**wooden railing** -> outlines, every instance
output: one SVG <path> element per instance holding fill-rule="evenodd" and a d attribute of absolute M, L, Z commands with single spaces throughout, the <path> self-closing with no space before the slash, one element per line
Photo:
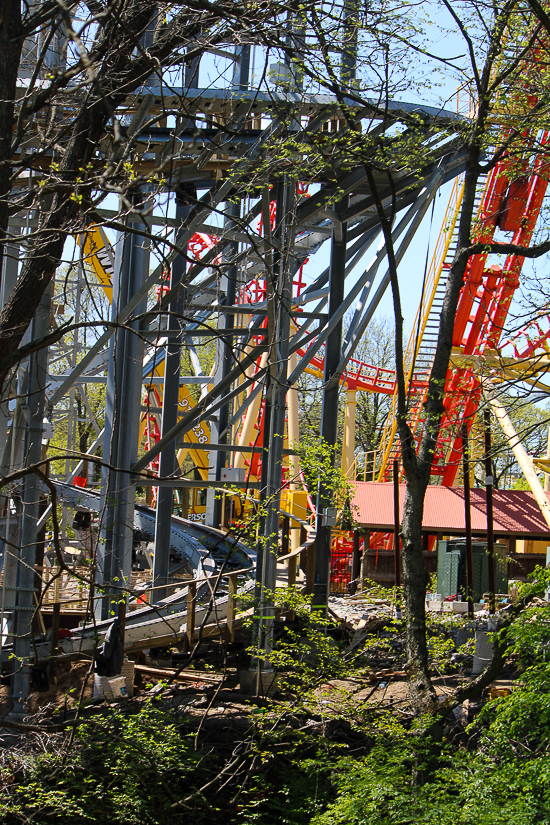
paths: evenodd
<path fill-rule="evenodd" d="M 316 541 L 315 535 L 311 531 L 309 536 L 303 544 L 294 551 L 283 556 L 278 556 L 277 563 L 288 561 L 288 578 L 287 582 L 289 587 L 294 586 L 297 578 L 298 562 L 305 570 L 305 587 L 304 591 L 308 596 L 313 592 L 313 588 L 315 565 Z"/>
<path fill-rule="evenodd" d="M 42 576 L 45 591 L 41 610 L 67 611 L 85 613 L 90 607 L 89 585 L 90 567 L 78 567 L 73 571 L 62 571 L 59 576 L 59 567 L 45 567 Z M 298 567 L 300 563 L 305 574 L 304 592 L 310 595 L 313 591 L 315 565 L 316 539 L 313 531 L 308 531 L 309 535 L 300 547 L 294 551 L 277 558 L 277 564 L 287 562 L 286 575 L 288 587 L 295 586 L 298 578 Z M 216 573 L 211 576 L 173 582 L 163 588 L 187 588 L 185 632 L 180 635 L 186 636 L 190 646 L 196 639 L 197 590 L 200 586 L 209 582 L 213 585 L 219 581 L 220 574 Z M 252 568 L 245 568 L 221 574 L 221 579 L 227 582 L 228 601 L 225 621 L 227 639 L 232 642 L 235 635 L 236 613 L 236 600 L 239 576 L 253 573 Z M 151 578 L 150 570 L 142 573 L 133 573 L 129 589 L 132 591 L 140 578 Z M 148 588 L 142 592 L 149 604 L 153 591 L 157 588 Z M 95 594 L 94 600 L 112 597 L 104 594 Z M 155 638 L 156 645 L 162 645 L 162 638 Z M 138 649 L 141 643 L 137 642 L 131 646 Z M 144 644 L 151 646 L 151 640 L 144 640 Z M 175 634 L 171 633 L 168 638 L 173 640 Z M 215 623 L 224 625 L 224 619 Z"/>
<path fill-rule="evenodd" d="M 86 612 L 89 606 L 89 581 L 92 574 L 90 567 L 78 566 L 70 570 L 62 570 L 57 566 L 45 566 L 41 572 L 38 568 L 37 573 L 42 575 L 42 588 L 43 592 L 42 609 L 49 612 L 55 604 L 60 604 L 63 612 Z M 152 575 L 151 571 L 132 571 L 128 588 L 131 593 L 140 592 L 140 587 L 151 581 Z M 185 586 L 184 580 L 168 584 L 168 588 L 181 588 Z M 144 590 L 143 595 L 147 594 L 149 590 Z"/>

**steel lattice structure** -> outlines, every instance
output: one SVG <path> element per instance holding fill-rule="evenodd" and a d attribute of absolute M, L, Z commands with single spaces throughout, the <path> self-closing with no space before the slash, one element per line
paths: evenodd
<path fill-rule="evenodd" d="M 130 578 L 138 523 L 155 545 L 152 580 L 158 603 L 164 605 L 177 533 L 172 516 L 174 490 L 207 489 L 206 522 L 218 547 L 223 504 L 213 492 L 237 486 L 268 502 L 262 529 L 265 539 L 255 568 L 258 585 L 268 591 L 275 586 L 275 555 L 271 552 L 283 511 L 299 522 L 302 486 L 295 458 L 285 477 L 284 429 L 297 380 L 308 369 L 323 375 L 322 436 L 330 446 L 336 444 L 338 392 L 345 378 L 361 389 L 391 391 L 390 376 L 354 360 L 354 351 L 389 284 L 376 207 L 363 164 L 337 163 L 302 186 L 289 174 L 267 172 L 257 195 L 245 188 L 268 148 L 284 137 L 300 148 L 314 134 L 344 135 L 348 127 L 338 98 L 294 88 L 266 92 L 250 87 L 250 46 L 233 48 L 235 74 L 228 88 L 164 87 L 152 83 L 127 99 L 120 117 L 136 132 L 139 172 L 170 156 L 166 183 L 173 216 L 126 210 L 124 230 L 117 222 L 117 241 L 112 244 L 102 228 L 119 215 L 104 209 L 77 240 L 73 284 L 77 305 L 91 272 L 98 281 L 92 286 L 111 314 L 110 323 L 93 342 L 78 333 L 50 351 L 43 350 L 20 365 L 12 404 L 4 407 L 0 423 L 4 473 L 42 455 L 45 418 L 67 417 L 67 446 L 80 452 L 75 388 L 81 402 L 80 417 L 95 421 L 86 387 L 106 383 L 105 428 L 95 425 L 94 440 L 78 460 L 68 460 L 54 482 L 67 508 L 100 512 L 96 582 L 109 596 L 95 600 L 97 620 L 107 620 Z M 460 142 L 451 135 L 459 114 L 390 100 L 385 106 L 349 98 L 344 103 L 364 132 L 383 137 L 390 150 L 405 130 L 421 127 L 422 165 L 412 173 L 398 161 L 375 180 L 383 206 L 396 208 L 398 217 L 393 234 L 399 263 L 440 187 L 460 175 L 464 160 Z M 17 553 L 4 552 L 2 617 L 18 658 L 28 663 L 35 592 L 35 551 L 53 504 L 41 500 L 44 489 L 35 478 L 18 493 L 12 492 L 3 529 L 4 548 L 17 547 Z M 314 600 L 327 603 L 330 569 L 331 528 L 325 521 L 322 495 L 317 503 L 317 546 Z M 215 368 L 211 376 L 202 375 L 195 347 L 208 339 L 216 343 Z M 52 293 L 46 292 L 31 333 L 38 340 L 51 326 Z M 19 275 L 22 247 L 4 262 L 3 302 Z M 147 117 L 166 109 L 185 113 L 174 125 L 141 129 Z M 155 511 L 136 508 L 136 486 L 156 487 Z M 177 451 L 189 449 L 200 478 L 186 478 L 180 473 Z M 320 274 L 308 278 L 307 260 L 326 245 L 328 264 Z M 28 666 L 14 677 L 14 695 L 24 697 L 28 688 Z M 156 234 L 171 242 L 171 251 L 155 266 Z M 195 375 L 181 376 L 181 348 L 188 350 Z M 95 484 L 91 469 L 101 447 L 103 468 Z M 357 277 L 358 266 L 371 249 L 375 258 Z M 352 309 L 353 318 L 344 338 L 342 317 Z M 195 400 L 188 387 L 201 386 L 201 397 Z M 223 568 L 228 558 L 213 558 Z M 269 637 L 269 610 L 264 632 Z M 422 376 L 411 377 L 421 387 Z"/>

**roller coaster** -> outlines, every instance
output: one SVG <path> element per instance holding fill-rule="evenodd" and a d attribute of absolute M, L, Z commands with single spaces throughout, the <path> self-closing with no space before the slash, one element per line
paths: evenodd
<path fill-rule="evenodd" d="M 323 391 L 322 434 L 333 447 L 337 441 L 339 391 L 347 390 L 343 469 L 355 478 L 355 393 L 377 391 L 393 398 L 372 473 L 386 482 L 400 451 L 395 424 L 396 385 L 394 371 L 359 361 L 353 354 L 390 283 L 377 205 L 398 207 L 392 238 L 399 265 L 442 186 L 451 184 L 449 203 L 422 289 L 422 300 L 404 359 L 413 434 L 419 432 L 449 267 L 454 254 L 463 190 L 464 148 L 452 130 L 468 116 L 417 104 L 345 100 L 296 88 L 250 89 L 248 45 L 233 50 L 234 82 L 229 88 L 145 86 L 126 100 L 119 119 L 137 131 L 136 170 L 143 171 L 173 155 L 169 191 L 170 210 L 153 209 L 150 216 L 126 211 L 124 230 L 108 234 L 104 227 L 119 212 L 100 208 L 74 239 L 73 280 L 60 272 L 59 282 L 76 296 L 75 331 L 35 359 L 23 359 L 0 417 L 4 474 L 60 451 L 54 435 L 66 426 L 64 469 L 52 472 L 48 486 L 31 474 L 4 495 L 2 595 L 3 658 L 24 662 L 14 679 L 14 696 L 26 696 L 34 616 L 39 609 L 37 580 L 50 564 L 44 532 L 49 518 L 60 521 L 60 543 L 89 551 L 93 532 L 94 551 L 88 559 L 90 605 L 73 645 L 87 650 L 111 621 L 115 604 L 124 601 L 125 642 L 149 644 L 186 629 L 190 592 L 204 614 L 231 609 L 227 592 L 212 598 L 207 580 L 239 574 L 242 585 L 264 593 L 274 589 L 281 518 L 290 529 L 289 557 L 295 558 L 303 541 L 302 527 L 317 522 L 319 547 L 313 597 L 328 599 L 330 548 L 329 515 L 316 491 L 307 489 L 295 446 L 300 442 L 296 385 L 305 372 L 320 379 Z M 452 486 L 459 466 L 461 425 L 471 428 L 482 387 L 472 361 L 506 351 L 524 360 L 546 344 L 550 334 L 543 320 L 504 344 L 501 336 L 524 262 L 515 254 L 500 264 L 481 253 L 469 261 L 454 328 L 455 357 L 447 375 L 445 413 L 432 470 L 435 482 Z M 245 186 L 266 150 L 284 133 L 299 147 L 316 134 L 336 140 L 348 130 L 344 109 L 352 111 L 361 134 L 383 136 L 389 150 L 408 132 L 415 132 L 423 160 L 413 173 L 400 162 L 368 179 L 365 164 L 337 163 L 302 183 L 282 174 L 268 176 L 258 192 Z M 478 188 L 477 239 L 485 244 L 500 236 L 526 247 L 531 243 L 548 184 L 543 153 L 519 174 L 505 154 Z M 107 302 L 110 321 L 92 343 L 78 329 L 84 291 Z M 233 537 L 244 506 L 259 511 L 260 553 Z M 104 427 L 98 422 L 87 394 L 93 384 L 106 384 Z M 138 555 L 146 562 L 148 585 L 138 594 L 130 588 L 132 567 Z M 175 126 L 142 127 L 148 115 L 159 120 L 166 109 L 181 112 Z M 17 282 L 24 243 L 16 256 L 5 260 L 4 284 Z M 57 326 L 50 293 L 39 317 L 38 331 Z M 205 342 L 214 350 L 212 371 L 207 376 L 197 350 Z M 94 429 L 94 443 L 80 447 L 79 423 Z M 330 244 L 330 260 L 320 273 L 310 265 Z M 155 257 L 155 232 L 170 242 L 170 252 Z M 192 374 L 182 375 L 182 351 Z M 344 336 L 341 326 L 345 315 L 352 317 Z M 146 504 L 135 499 L 145 489 Z M 549 134 L 538 135 L 544 148 Z"/>

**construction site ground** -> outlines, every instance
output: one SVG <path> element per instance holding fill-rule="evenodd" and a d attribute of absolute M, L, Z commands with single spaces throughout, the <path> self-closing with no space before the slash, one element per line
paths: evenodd
<path fill-rule="evenodd" d="M 241 690 L 241 675 L 251 664 L 246 633 L 241 632 L 240 640 L 231 644 L 211 638 L 195 650 L 193 657 L 178 648 L 140 651 L 132 657 L 136 662 L 132 697 L 109 701 L 93 698 L 93 672 L 90 659 L 57 661 L 55 673 L 46 690 L 32 692 L 28 699 L 26 716 L 15 723 L 8 715 L 9 687 L 0 686 L 0 713 L 5 725 L 0 724 L 0 746 L 10 747 L 19 724 L 34 726 L 38 724 L 59 728 L 76 717 L 105 713 L 113 703 L 135 711 L 154 695 L 161 703 L 176 707 L 203 727 L 207 716 L 209 728 L 234 728 L 247 724 L 254 707 L 269 707 L 272 712 L 293 699 L 288 690 L 276 692 L 269 698 L 249 695 Z M 386 599 L 343 597 L 330 599 L 329 616 L 334 621 L 329 633 L 344 657 L 355 659 L 345 678 L 321 680 L 308 692 L 307 701 L 300 700 L 300 716 L 307 715 L 311 721 L 341 717 L 344 706 L 348 715 L 362 714 L 366 708 L 392 708 L 407 715 L 412 715 L 404 666 L 404 622 L 395 616 L 395 605 Z M 434 685 L 439 696 L 448 694 L 471 677 L 472 657 L 465 655 L 458 663 L 452 662 L 453 652 L 449 650 L 449 669 L 445 665 L 432 673 Z M 484 695 L 506 695 L 513 688 L 514 668 L 510 665 Z M 276 637 L 284 636 L 287 616 L 277 622 Z M 467 706 L 455 712 L 456 719 L 467 720 L 471 713 Z"/>

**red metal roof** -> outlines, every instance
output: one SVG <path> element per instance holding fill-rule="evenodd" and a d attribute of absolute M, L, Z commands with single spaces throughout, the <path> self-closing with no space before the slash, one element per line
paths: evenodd
<path fill-rule="evenodd" d="M 508 490 L 494 490 L 494 535 L 509 535 L 528 538 L 546 538 L 550 536 L 550 531 L 531 492 Z M 464 535 L 464 490 L 460 487 L 452 488 L 434 485 L 427 488 L 423 520 L 423 530 L 429 532 L 441 532 L 451 535 Z M 393 483 L 356 482 L 353 502 L 355 522 L 372 530 L 386 532 L 393 529 Z M 471 494 L 471 510 L 472 532 L 478 535 L 486 533 L 486 523 L 485 489 L 472 489 Z M 405 493 L 405 484 L 400 486 L 400 512 L 402 516 Z"/>

